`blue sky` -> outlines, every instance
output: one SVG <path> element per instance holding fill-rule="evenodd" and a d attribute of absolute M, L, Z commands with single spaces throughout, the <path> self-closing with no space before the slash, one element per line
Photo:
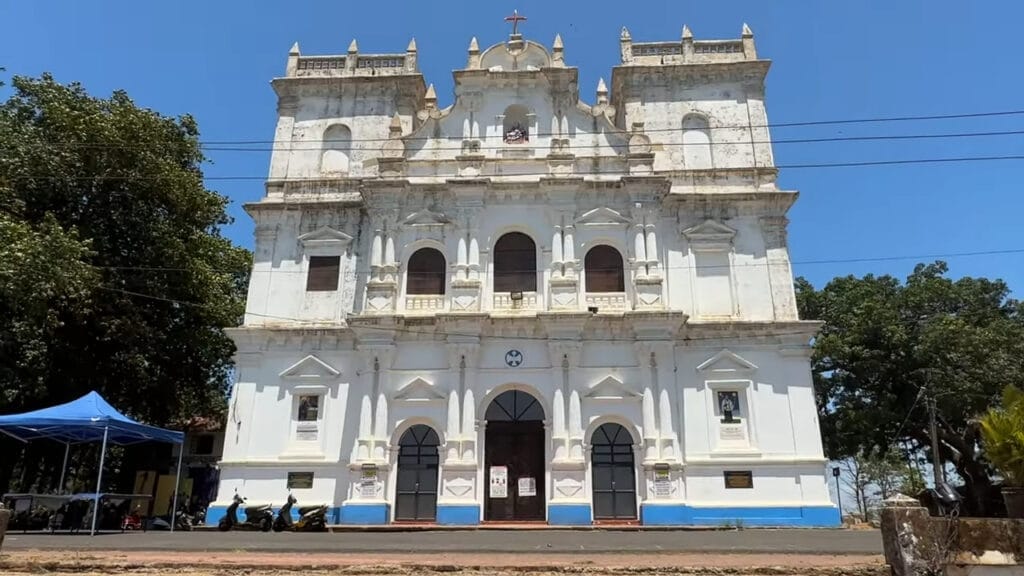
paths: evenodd
<path fill-rule="evenodd" d="M 141 105 L 169 114 L 191 113 L 198 119 L 204 140 L 265 140 L 273 137 L 275 98 L 267 82 L 284 71 L 287 49 L 298 40 L 304 54 L 343 53 L 354 36 L 363 52 L 402 52 L 413 35 L 418 41 L 421 70 L 437 87 L 441 106 L 451 103 L 451 69 L 463 66 L 469 38 L 476 35 L 483 47 L 502 40 L 509 32 L 501 18 L 516 8 L 530 19 L 522 27 L 527 37 L 549 45 L 557 31 L 564 38 L 567 64 L 580 67 L 581 97 L 591 102 L 596 81 L 617 63 L 619 29 L 625 24 L 636 41 L 677 39 L 685 22 L 699 39 L 738 38 L 743 21 L 754 29 L 759 55 L 774 60 L 767 88 L 769 119 L 773 123 L 859 118 L 932 115 L 1024 109 L 1019 37 L 1024 1 L 980 2 L 921 0 L 842 2 L 820 0 L 609 2 L 470 1 L 448 2 L 397 2 L 178 0 L 174 2 L 35 0 L 0 4 L 0 64 L 11 74 L 37 75 L 49 70 L 61 81 L 81 81 L 93 94 L 104 95 L 122 87 Z M 780 184 L 802 194 L 791 214 L 790 241 L 795 270 L 819 285 L 840 274 L 893 273 L 905 277 L 915 260 L 854 263 L 800 264 L 809 261 L 1015 249 L 1024 249 L 1022 180 L 1024 160 L 936 165 L 782 170 Z M 998 137 L 813 144 L 776 144 L 776 160 L 780 165 L 893 159 L 1024 154 L 1024 135 Z M 1024 115 L 964 120 L 775 128 L 775 140 L 839 136 L 1024 130 Z M 949 258 L 953 274 L 1003 277 L 1019 295 L 1024 283 L 1024 254 Z M 235 223 L 224 232 L 239 244 L 251 246 L 252 225 L 240 206 L 263 195 L 260 182 L 210 182 L 211 187 L 231 197 Z M 267 172 L 268 152 L 214 152 L 207 176 L 262 176 Z"/>

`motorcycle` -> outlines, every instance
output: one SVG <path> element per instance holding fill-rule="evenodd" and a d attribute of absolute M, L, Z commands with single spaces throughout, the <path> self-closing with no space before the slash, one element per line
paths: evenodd
<path fill-rule="evenodd" d="M 246 498 L 239 496 L 236 491 L 224 517 L 218 522 L 218 530 L 222 531 L 237 530 L 258 530 L 266 532 L 271 530 L 274 519 L 274 515 L 270 505 L 245 507 L 245 522 L 238 522 L 237 511 L 240 505 L 246 502 Z"/>
<path fill-rule="evenodd" d="M 290 493 L 284 506 L 282 506 L 272 528 L 276 532 L 286 531 L 307 532 L 319 532 L 326 531 L 326 514 L 328 506 L 324 505 L 308 506 L 298 508 L 299 517 L 298 521 L 293 521 L 291 512 L 293 505 L 297 503 L 297 499 Z"/>
<path fill-rule="evenodd" d="M 175 526 L 174 527 L 176 531 L 191 531 L 193 528 L 193 517 L 188 514 L 184 506 L 180 506 L 174 515 Z M 169 518 L 164 517 L 156 517 L 151 520 L 149 524 L 149 530 L 170 530 Z M 128 517 L 124 520 L 127 524 Z"/>

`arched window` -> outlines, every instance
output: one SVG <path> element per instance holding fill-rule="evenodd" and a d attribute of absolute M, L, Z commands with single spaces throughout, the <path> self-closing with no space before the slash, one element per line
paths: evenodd
<path fill-rule="evenodd" d="M 322 173 L 348 173 L 349 167 L 352 139 L 350 130 L 346 126 L 339 124 L 333 124 L 324 131 L 322 147 L 321 169 Z"/>
<path fill-rule="evenodd" d="M 682 138 L 683 144 L 684 165 L 685 169 L 707 169 L 712 168 L 712 157 L 710 131 L 707 119 L 702 116 L 692 114 L 685 117 L 682 124 L 683 132 Z"/>
<path fill-rule="evenodd" d="M 598 245 L 590 249 L 587 253 L 584 260 L 586 292 L 625 292 L 625 277 L 622 257 L 618 250 L 608 245 Z"/>
<path fill-rule="evenodd" d="M 525 143 L 529 141 L 529 126 L 528 111 L 524 106 L 518 105 L 511 105 L 505 110 L 503 122 L 503 136 L 505 143 L 514 144 Z"/>
<path fill-rule="evenodd" d="M 537 274 L 536 247 L 534 241 L 527 235 L 517 232 L 511 232 L 501 237 L 494 246 L 494 292 L 535 292 L 537 285 Z"/>
<path fill-rule="evenodd" d="M 439 251 L 433 248 L 421 248 L 412 254 L 408 262 L 407 270 L 406 293 L 410 295 L 445 295 L 446 281 L 446 263 L 444 255 Z"/>

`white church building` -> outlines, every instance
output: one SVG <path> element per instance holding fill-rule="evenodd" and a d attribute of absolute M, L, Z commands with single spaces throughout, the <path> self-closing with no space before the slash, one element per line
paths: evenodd
<path fill-rule="evenodd" d="M 255 221 L 255 254 L 244 325 L 229 331 L 237 346 L 237 381 L 230 399 L 218 497 L 207 518 L 216 523 L 236 491 L 253 503 L 282 504 L 290 491 L 302 505 L 328 503 L 331 521 L 346 524 L 430 523 L 460 525 L 525 521 L 558 525 L 579 524 L 837 526 L 841 518 L 830 498 L 809 362 L 809 342 L 819 324 L 798 319 L 786 237 L 787 215 L 798 193 L 778 188 L 764 99 L 769 61 L 757 57 L 752 33 L 745 25 L 739 40 L 695 40 L 686 26 L 679 40 L 637 43 L 622 29 L 620 62 L 587 103 L 560 36 L 548 48 L 517 33 L 484 50 L 472 39 L 464 66 L 454 71 L 454 102 L 444 107 L 419 70 L 415 40 L 400 54 L 362 54 L 354 40 L 345 55 L 309 56 L 292 47 L 284 76 L 271 82 L 278 97 L 278 119 L 265 197 L 245 207 Z"/>

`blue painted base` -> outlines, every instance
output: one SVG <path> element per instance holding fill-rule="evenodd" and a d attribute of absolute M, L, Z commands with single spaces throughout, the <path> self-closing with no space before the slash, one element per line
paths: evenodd
<path fill-rule="evenodd" d="M 436 523 L 442 525 L 475 525 L 480 523 L 480 507 L 477 505 L 450 505 L 438 504 L 436 512 Z"/>
<path fill-rule="evenodd" d="M 646 525 L 659 525 L 663 526 L 680 525 L 763 527 L 838 527 L 842 524 L 838 508 L 829 506 L 821 507 L 697 507 L 682 505 L 662 505 L 642 504 L 641 509 L 641 524 Z"/>
<path fill-rule="evenodd" d="M 207 510 L 205 526 L 216 526 L 219 522 L 226 514 L 227 507 L 223 506 L 210 506 Z M 327 524 L 336 524 L 340 523 L 341 507 L 330 507 L 327 512 Z M 299 519 L 298 510 L 293 507 L 292 512 L 293 521 Z M 275 518 L 278 511 L 278 508 L 275 508 Z"/>
<path fill-rule="evenodd" d="M 388 504 L 343 504 L 340 510 L 339 524 L 370 525 L 381 525 L 388 524 L 390 517 Z"/>
<path fill-rule="evenodd" d="M 591 508 L 589 504 L 553 504 L 548 506 L 548 523 L 552 525 L 589 525 L 592 523 Z"/>

